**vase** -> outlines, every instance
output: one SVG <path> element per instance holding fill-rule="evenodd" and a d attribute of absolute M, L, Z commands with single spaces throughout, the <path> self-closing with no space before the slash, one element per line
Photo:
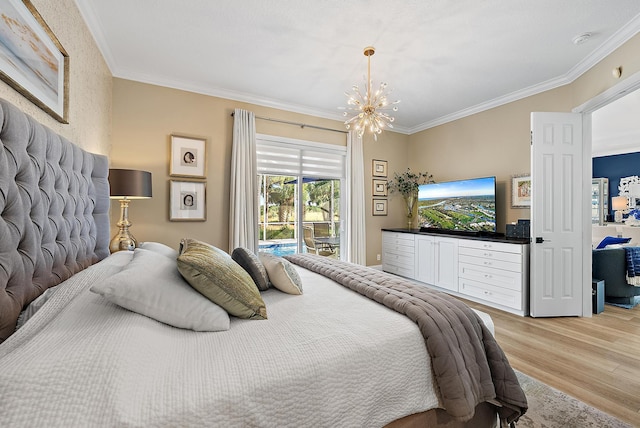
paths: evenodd
<path fill-rule="evenodd" d="M 413 226 L 414 213 L 417 201 L 418 194 L 415 192 L 410 194 L 404 195 L 405 206 L 406 210 L 407 222 L 407 228 L 412 230 Z"/>

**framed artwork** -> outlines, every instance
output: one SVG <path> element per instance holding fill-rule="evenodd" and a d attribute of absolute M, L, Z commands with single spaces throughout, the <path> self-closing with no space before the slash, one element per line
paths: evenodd
<path fill-rule="evenodd" d="M 206 165 L 205 167 L 206 159 L 205 153 L 206 147 L 206 139 L 202 138 L 181 136 L 177 135 L 171 135 L 170 175 L 175 176 L 201 178 L 205 178 Z"/>
<path fill-rule="evenodd" d="M 372 167 L 372 175 L 376 177 L 387 177 L 387 161 L 381 160 L 375 160 L 375 159 L 371 162 L 373 162 Z"/>
<path fill-rule="evenodd" d="M 388 195 L 387 184 L 387 180 L 379 179 L 373 179 L 372 188 L 372 195 L 375 196 L 386 196 Z"/>
<path fill-rule="evenodd" d="M 186 181 L 170 180 L 170 198 L 169 221 L 206 221 L 206 182 Z"/>
<path fill-rule="evenodd" d="M 372 215 L 377 216 L 386 216 L 387 214 L 387 199 L 373 199 L 373 203 L 372 208 L 373 212 Z"/>
<path fill-rule="evenodd" d="M 531 175 L 518 175 L 512 177 L 512 191 L 511 206 L 514 208 L 531 208 Z"/>
<path fill-rule="evenodd" d="M 4 18 L 0 20 L 0 78 L 22 95 L 61 123 L 68 123 L 68 55 L 51 30 L 29 0 L 5 0 L 0 3 L 0 15 Z"/>

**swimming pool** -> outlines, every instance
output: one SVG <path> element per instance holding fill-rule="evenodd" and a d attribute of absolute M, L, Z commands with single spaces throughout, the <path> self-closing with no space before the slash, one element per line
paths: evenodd
<path fill-rule="evenodd" d="M 282 256 L 295 254 L 297 251 L 297 244 L 294 242 L 290 243 L 267 243 L 259 245 L 259 251 L 273 254 L 277 256 Z"/>

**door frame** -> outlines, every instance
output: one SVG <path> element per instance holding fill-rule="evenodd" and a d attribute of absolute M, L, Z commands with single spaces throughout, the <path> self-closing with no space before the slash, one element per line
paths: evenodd
<path fill-rule="evenodd" d="M 591 200 L 592 160 L 592 122 L 591 114 L 597 110 L 633 91 L 640 89 L 640 71 L 632 75 L 580 105 L 572 109 L 572 113 L 580 113 L 583 117 L 583 180 L 582 184 L 583 198 L 583 224 L 590 226 L 583 229 L 582 235 L 583 249 L 583 279 L 591 278 L 592 258 Z M 584 280 L 583 307 L 583 317 L 592 317 L 591 283 Z"/>

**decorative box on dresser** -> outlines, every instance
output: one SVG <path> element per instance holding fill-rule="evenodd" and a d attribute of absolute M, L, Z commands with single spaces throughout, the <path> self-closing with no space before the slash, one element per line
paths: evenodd
<path fill-rule="evenodd" d="M 529 250 L 528 239 L 515 239 L 496 236 L 459 236 L 429 233 L 406 229 L 383 229 L 382 269 L 386 272 L 401 275 L 445 292 L 519 315 L 526 316 L 529 312 Z"/>

